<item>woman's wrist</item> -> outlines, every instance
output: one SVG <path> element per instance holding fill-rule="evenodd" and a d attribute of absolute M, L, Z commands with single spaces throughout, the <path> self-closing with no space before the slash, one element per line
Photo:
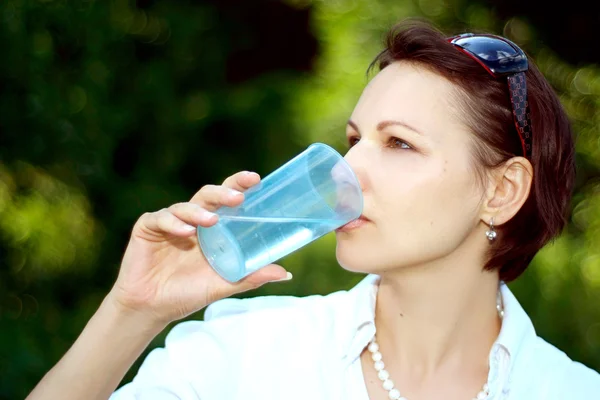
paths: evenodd
<path fill-rule="evenodd" d="M 169 323 L 165 321 L 162 321 L 151 313 L 136 309 L 128 306 L 121 302 L 116 298 L 115 293 L 111 290 L 104 299 L 99 309 L 105 317 L 110 320 L 109 324 L 113 325 L 117 329 L 121 326 L 129 328 L 134 327 L 137 332 L 147 337 L 151 336 L 150 340 L 160 333 Z"/>

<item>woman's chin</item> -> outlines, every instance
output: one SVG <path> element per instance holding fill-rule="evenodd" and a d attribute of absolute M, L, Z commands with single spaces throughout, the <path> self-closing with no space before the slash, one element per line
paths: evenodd
<path fill-rule="evenodd" d="M 336 249 L 336 256 L 338 264 L 344 269 L 351 272 L 360 273 L 377 273 L 377 268 L 375 266 L 379 264 L 378 260 L 375 260 L 372 255 L 359 252 L 351 249 L 345 250 L 338 245 Z"/>

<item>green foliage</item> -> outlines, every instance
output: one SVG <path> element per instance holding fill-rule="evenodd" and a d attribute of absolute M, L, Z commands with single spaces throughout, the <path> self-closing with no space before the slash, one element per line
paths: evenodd
<path fill-rule="evenodd" d="M 188 198 L 205 183 L 218 182 L 237 170 L 253 169 L 264 175 L 315 140 L 343 149 L 343 127 L 366 81 L 365 70 L 380 47 L 383 32 L 396 21 L 406 16 L 425 16 L 452 32 L 481 29 L 507 35 L 525 48 L 558 91 L 578 133 L 579 178 L 572 221 L 562 238 L 542 250 L 527 273 L 511 286 L 531 316 L 541 336 L 595 369 L 600 369 L 600 186 L 599 104 L 600 98 L 600 71 L 597 65 L 569 65 L 536 38 L 536 28 L 520 17 L 502 21 L 478 2 L 462 0 L 422 0 L 411 2 L 360 0 L 288 0 L 281 5 L 299 14 L 310 12 L 310 30 L 319 43 L 311 71 L 275 63 L 286 54 L 271 54 L 273 66 L 251 73 L 256 60 L 237 56 L 262 46 L 258 20 L 248 17 L 251 5 L 228 9 L 211 2 L 160 1 L 146 8 L 129 1 L 6 0 L 0 4 L 0 38 L 4 63 L 0 63 L 0 321 L 0 398 L 23 398 L 71 345 L 114 281 L 130 229 L 139 215 Z M 333 235 L 328 235 L 281 261 L 296 275 L 293 282 L 270 286 L 246 295 L 327 293 L 353 286 L 361 277 L 336 267 Z M 139 360 L 124 380 L 131 380 Z M 151 344 L 161 345 L 164 333 Z M 281 46 L 281 53 L 295 50 Z M 256 2 L 259 8 L 270 2 Z"/>

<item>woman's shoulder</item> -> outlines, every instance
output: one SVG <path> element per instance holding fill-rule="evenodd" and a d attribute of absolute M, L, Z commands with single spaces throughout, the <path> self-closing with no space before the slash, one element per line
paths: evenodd
<path fill-rule="evenodd" d="M 502 376 L 511 382 L 504 387 L 512 393 L 510 398 L 547 399 L 564 399 L 595 398 L 600 397 L 600 374 L 580 363 L 572 360 L 567 354 L 542 338 L 537 334 L 532 321 L 514 295 L 506 285 L 502 285 L 502 293 L 505 312 L 501 330 L 497 342 L 507 351 L 499 353 L 507 355 L 500 358 L 507 367 Z"/>
<path fill-rule="evenodd" d="M 596 371 L 579 362 L 573 360 L 563 351 L 538 336 L 534 339 L 530 366 L 539 379 L 542 388 L 551 394 L 550 398 L 590 398 L 591 395 L 600 397 L 600 374 Z"/>

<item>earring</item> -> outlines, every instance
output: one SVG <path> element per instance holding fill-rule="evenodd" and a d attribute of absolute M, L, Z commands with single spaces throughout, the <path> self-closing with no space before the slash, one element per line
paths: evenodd
<path fill-rule="evenodd" d="M 497 233 L 495 229 L 494 228 L 493 222 L 494 218 L 492 217 L 490 221 L 490 225 L 489 230 L 486 231 L 486 236 L 490 242 L 495 240 L 497 236 Z"/>

